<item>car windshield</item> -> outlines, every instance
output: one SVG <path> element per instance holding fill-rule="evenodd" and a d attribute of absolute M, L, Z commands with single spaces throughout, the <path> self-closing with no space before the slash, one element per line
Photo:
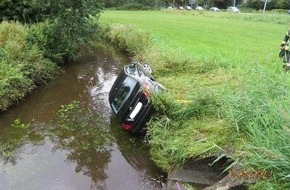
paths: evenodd
<path fill-rule="evenodd" d="M 119 113 L 118 112 L 131 93 L 133 89 L 137 82 L 138 81 L 136 81 L 130 77 L 126 77 L 126 78 L 123 82 L 121 86 L 118 90 L 111 104 L 113 109 L 115 113 Z"/>

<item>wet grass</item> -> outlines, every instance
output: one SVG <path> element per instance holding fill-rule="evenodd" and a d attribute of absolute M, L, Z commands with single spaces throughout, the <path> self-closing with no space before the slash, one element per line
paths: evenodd
<path fill-rule="evenodd" d="M 152 99 L 158 110 L 159 115 L 151 120 L 148 126 L 149 131 L 147 138 L 151 148 L 151 154 L 154 161 L 165 170 L 169 170 L 173 165 L 181 164 L 187 159 L 195 156 L 220 155 L 225 155 L 234 159 L 239 166 L 269 173 L 268 183 L 258 182 L 255 186 L 274 187 L 281 183 L 287 186 L 289 175 L 288 167 L 290 163 L 287 149 L 289 125 L 289 77 L 282 69 L 282 62 L 278 59 L 279 45 L 285 34 L 288 15 L 272 14 L 242 14 L 216 13 L 189 11 L 170 12 L 166 11 L 140 11 L 136 12 L 120 11 L 105 11 L 100 18 L 108 32 L 116 27 L 136 27 L 136 33 L 147 33 L 151 43 L 141 52 L 134 57 L 138 59 L 144 59 L 152 65 L 154 73 L 160 83 L 167 87 L 168 91 L 165 95 Z M 123 43 L 133 40 L 131 36 L 123 37 Z M 110 31 L 107 35 L 110 39 Z"/>

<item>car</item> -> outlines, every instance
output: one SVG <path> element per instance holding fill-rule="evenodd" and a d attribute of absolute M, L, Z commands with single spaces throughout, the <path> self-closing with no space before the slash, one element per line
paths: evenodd
<path fill-rule="evenodd" d="M 212 7 L 211 6 L 210 11 L 216 12 L 220 12 L 220 9 L 216 7 Z"/>
<path fill-rule="evenodd" d="M 196 6 L 195 10 L 199 11 L 203 11 L 204 9 L 200 6 Z"/>
<path fill-rule="evenodd" d="M 145 125 L 150 119 L 155 110 L 149 97 L 154 93 L 158 93 L 166 89 L 163 86 L 155 80 L 151 74 L 152 70 L 149 64 L 143 64 L 134 60 L 131 64 L 124 66 L 124 67 L 114 82 L 110 90 L 109 95 L 109 103 L 117 121 L 122 129 L 136 134 L 145 131 Z"/>
<path fill-rule="evenodd" d="M 190 6 L 186 6 L 186 10 L 192 10 L 192 7 Z"/>
<path fill-rule="evenodd" d="M 237 7 L 231 6 L 227 8 L 227 11 L 235 13 L 240 13 L 240 11 Z"/>

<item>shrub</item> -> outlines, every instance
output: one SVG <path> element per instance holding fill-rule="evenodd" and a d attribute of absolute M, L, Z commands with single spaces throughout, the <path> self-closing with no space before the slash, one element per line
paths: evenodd
<path fill-rule="evenodd" d="M 0 53 L 0 70 L 1 75 L 0 80 L 0 110 L 5 110 L 5 109 L 21 99 L 28 93 L 38 85 L 42 84 L 51 79 L 55 76 L 56 72 L 56 65 L 47 59 L 43 58 L 43 53 L 39 50 L 37 46 L 34 46 L 26 41 L 28 35 L 27 32 L 28 32 L 27 28 L 22 25 L 18 23 L 13 23 L 3 22 L 0 26 L 0 38 L 1 42 Z"/>
<path fill-rule="evenodd" d="M 33 81 L 36 86 L 40 85 L 45 83 L 54 77 L 56 73 L 56 65 L 54 64 L 49 60 L 44 58 L 42 54 L 38 49 L 36 46 L 32 46 L 25 60 L 21 65 L 21 72 L 29 79 Z"/>

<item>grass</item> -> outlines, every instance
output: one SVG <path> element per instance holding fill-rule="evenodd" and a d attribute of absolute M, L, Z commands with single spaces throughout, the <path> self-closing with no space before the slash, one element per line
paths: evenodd
<path fill-rule="evenodd" d="M 159 115 L 153 118 L 148 125 L 148 141 L 151 146 L 152 159 L 165 170 L 169 170 L 174 165 L 180 164 L 185 160 L 191 157 L 213 155 L 226 155 L 234 159 L 238 165 L 248 169 L 264 171 L 270 174 L 266 182 L 259 182 L 253 188 L 273 188 L 279 186 L 289 186 L 289 172 L 290 158 L 287 149 L 289 125 L 289 75 L 282 70 L 282 61 L 278 58 L 279 46 L 286 32 L 289 16 L 280 14 L 261 14 L 257 13 L 241 14 L 183 11 L 104 11 L 100 19 L 107 32 L 106 37 L 113 40 L 112 35 L 123 43 L 124 50 L 133 54 L 135 59 L 144 59 L 152 65 L 155 76 L 160 83 L 167 87 L 169 92 L 152 100 L 158 110 Z M 136 34 L 148 35 L 150 42 L 142 48 L 138 47 L 138 53 L 131 50 L 132 44 L 126 48 L 126 44 L 142 42 L 132 35 L 121 35 L 122 31 L 115 32 L 115 28 L 133 28 Z"/>
<path fill-rule="evenodd" d="M 205 13 L 208 15 L 185 12 L 188 14 L 173 14 L 160 11 L 156 12 L 140 11 L 136 12 L 116 11 L 105 11 L 101 17 L 107 22 L 114 22 L 114 18 L 118 18 L 117 24 L 128 24 L 136 26 L 152 34 L 152 41 L 154 45 L 168 51 L 180 51 L 201 59 L 208 57 L 227 57 L 227 61 L 242 62 L 246 62 L 254 59 L 260 62 L 262 60 L 268 60 L 274 55 L 273 52 L 277 52 L 277 49 L 282 37 L 285 33 L 286 29 L 285 25 L 252 21 L 240 19 L 238 21 L 234 18 L 227 18 L 227 13 L 221 13 L 225 17 L 219 16 L 218 18 L 216 13 Z"/>

